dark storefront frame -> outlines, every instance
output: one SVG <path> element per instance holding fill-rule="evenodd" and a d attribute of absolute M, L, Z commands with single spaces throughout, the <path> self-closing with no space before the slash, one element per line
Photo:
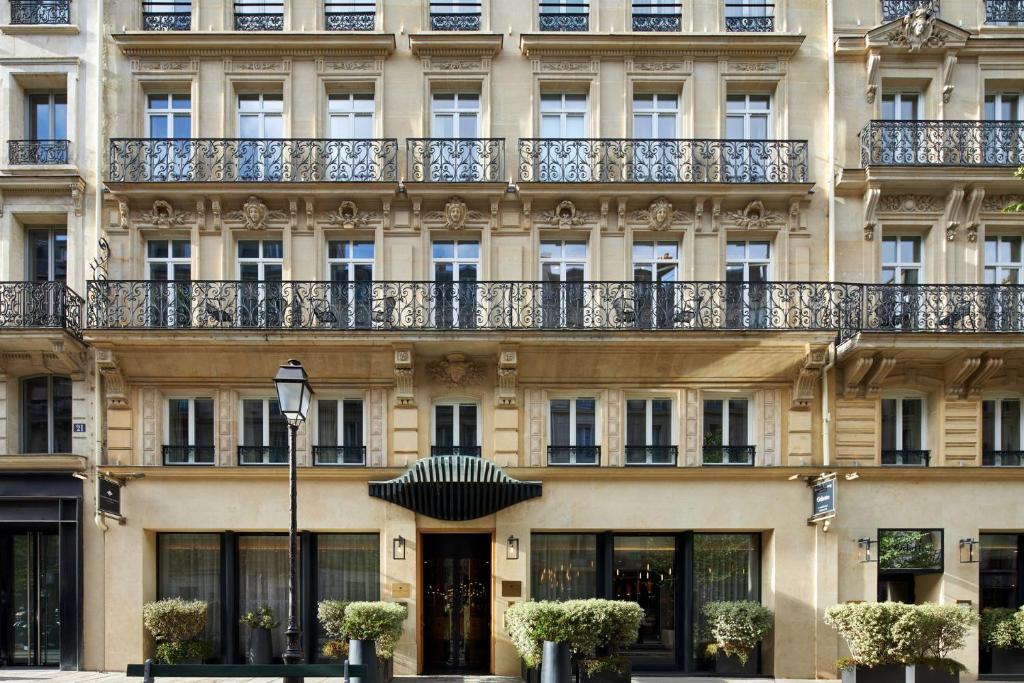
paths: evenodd
<path fill-rule="evenodd" d="M 979 535 L 981 547 L 981 560 L 979 564 L 979 609 L 1006 607 L 1012 609 L 1019 609 L 1024 606 L 1024 533 L 1011 531 L 1007 532 L 986 532 Z M 987 536 L 1001 536 L 1016 537 L 1016 567 L 1011 569 L 1003 569 L 985 570 L 985 540 Z M 1013 576 L 1015 593 L 1000 604 L 990 604 L 990 600 L 986 599 L 986 576 Z M 992 671 L 993 666 L 992 653 L 979 645 L 979 674 L 986 679 L 995 679 L 1020 680 L 1019 674 L 1007 674 Z"/>

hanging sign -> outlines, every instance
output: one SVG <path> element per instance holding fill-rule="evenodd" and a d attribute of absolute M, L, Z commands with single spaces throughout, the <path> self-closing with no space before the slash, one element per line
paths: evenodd
<path fill-rule="evenodd" d="M 110 515 L 120 517 L 122 516 L 121 507 L 121 491 L 122 485 L 116 481 L 101 477 L 99 480 L 99 496 L 98 507 L 100 512 Z"/>
<path fill-rule="evenodd" d="M 816 522 L 836 517 L 836 475 L 827 475 L 811 482 L 812 500 L 812 514 L 808 521 Z"/>

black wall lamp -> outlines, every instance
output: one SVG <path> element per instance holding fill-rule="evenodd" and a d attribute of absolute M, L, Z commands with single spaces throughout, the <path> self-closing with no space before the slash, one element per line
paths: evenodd
<path fill-rule="evenodd" d="M 872 548 L 878 544 L 878 540 L 872 540 L 868 538 L 860 538 L 857 542 L 861 552 L 861 563 L 869 563 L 878 561 L 877 557 L 873 557 Z"/>
<path fill-rule="evenodd" d="M 394 560 L 406 560 L 406 541 L 403 536 L 400 535 L 392 540 L 392 556 Z"/>
<path fill-rule="evenodd" d="M 975 555 L 975 548 L 979 543 L 978 539 L 969 538 L 959 540 L 960 560 L 961 563 L 977 563 L 978 561 Z"/>
<path fill-rule="evenodd" d="M 506 559 L 511 560 L 518 560 L 520 555 L 519 552 L 519 539 L 513 535 L 510 535 L 507 540 L 506 549 Z"/>

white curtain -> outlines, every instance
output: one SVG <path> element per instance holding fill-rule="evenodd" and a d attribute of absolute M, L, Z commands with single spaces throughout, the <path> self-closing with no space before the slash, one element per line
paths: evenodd
<path fill-rule="evenodd" d="M 238 573 L 239 577 L 238 600 L 240 616 L 251 610 L 266 606 L 270 608 L 280 625 L 273 633 L 273 654 L 279 657 L 285 646 L 284 632 L 287 626 L 288 606 L 288 537 L 284 535 L 266 535 L 252 536 L 238 536 Z M 239 644 L 243 651 L 247 647 L 249 628 L 239 623 Z"/>
<path fill-rule="evenodd" d="M 158 535 L 158 594 L 160 598 L 180 597 L 189 600 L 205 600 L 208 604 L 208 618 L 203 638 L 210 641 L 215 654 L 219 652 L 221 637 L 221 581 L 221 538 L 219 534 L 176 533 Z"/>

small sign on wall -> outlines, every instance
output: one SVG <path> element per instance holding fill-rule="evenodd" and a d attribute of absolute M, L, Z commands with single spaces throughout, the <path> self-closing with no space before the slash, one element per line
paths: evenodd
<path fill-rule="evenodd" d="M 394 582 L 391 586 L 391 598 L 411 598 L 411 584 L 404 582 Z"/>
<path fill-rule="evenodd" d="M 86 433 L 86 424 L 81 422 L 73 422 L 73 433 Z"/>
<path fill-rule="evenodd" d="M 122 517 L 121 502 L 121 484 L 115 481 L 101 477 L 99 481 L 99 499 L 98 503 L 99 511 L 106 514 L 118 517 Z"/>
<path fill-rule="evenodd" d="M 834 518 L 836 514 L 836 475 L 827 475 L 811 482 L 812 500 L 812 514 L 808 521 L 815 522 Z"/>
<path fill-rule="evenodd" d="M 511 598 L 518 598 L 522 597 L 522 581 L 501 581 L 501 593 L 502 597 Z"/>

